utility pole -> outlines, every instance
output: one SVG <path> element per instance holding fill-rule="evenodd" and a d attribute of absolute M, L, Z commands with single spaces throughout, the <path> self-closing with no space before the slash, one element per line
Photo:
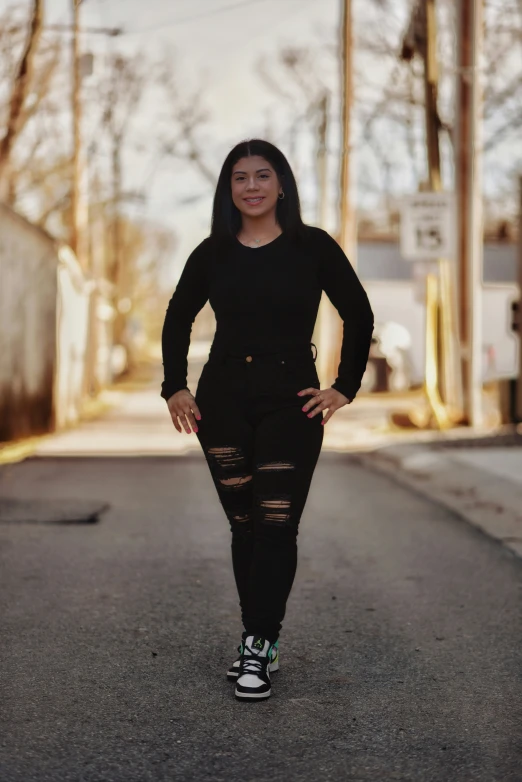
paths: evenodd
<path fill-rule="evenodd" d="M 82 152 L 81 122 L 82 118 L 81 104 L 82 60 L 80 53 L 79 37 L 81 32 L 87 32 L 91 34 L 100 34 L 116 37 L 122 33 L 122 28 L 80 28 L 80 6 L 83 0 L 72 0 L 72 25 L 57 24 L 47 25 L 44 29 L 55 32 L 71 32 L 71 105 L 72 127 L 72 174 L 70 204 L 71 218 L 69 242 L 84 270 L 88 269 L 89 261 L 88 241 L 86 235 L 88 218 L 87 213 L 88 206 L 83 197 L 84 156 Z"/>
<path fill-rule="evenodd" d="M 71 197 L 71 223 L 70 244 L 77 257 L 79 256 L 80 234 L 80 200 L 81 166 L 80 160 L 81 148 L 81 138 L 80 134 L 81 120 L 80 114 L 81 110 L 80 92 L 81 82 L 79 48 L 80 0 L 72 0 L 72 9 L 73 17 L 71 47 L 72 69 L 72 119 L 73 151 Z M 81 265 L 85 264 L 85 258 L 79 258 Z"/>
<path fill-rule="evenodd" d="M 317 348 L 317 366 L 320 379 L 324 385 L 330 385 L 335 375 L 335 369 L 332 365 L 332 331 L 338 338 L 338 333 L 334 332 L 336 320 L 333 306 L 323 291 L 319 307 L 316 325 L 313 336 L 313 341 Z M 328 194 L 327 137 L 328 131 L 329 91 L 325 90 L 318 103 L 319 118 L 318 122 L 317 155 L 317 211 L 316 222 L 319 227 L 327 230 Z"/>
<path fill-rule="evenodd" d="M 124 61 L 117 56 L 111 63 L 110 105 L 106 108 L 105 119 L 110 137 L 112 149 L 112 210 L 111 233 L 111 266 L 109 274 L 109 278 L 115 287 L 116 315 L 113 334 L 115 343 L 122 343 L 124 338 L 125 316 L 119 309 L 119 304 L 124 292 L 124 267 L 122 255 L 122 225 L 120 211 L 122 188 L 121 152 L 124 134 L 124 126 L 119 126 L 116 110 L 118 92 L 122 87 L 121 77 Z"/>
<path fill-rule="evenodd" d="M 356 255 L 355 221 L 350 199 L 351 113 L 353 95 L 352 52 L 352 0 L 341 0 L 341 15 L 340 36 L 341 64 L 342 142 L 340 162 L 340 178 L 339 243 L 355 269 L 357 268 Z M 322 323 L 327 325 L 322 327 L 321 345 L 328 345 L 327 351 L 323 349 L 323 355 L 321 360 L 324 382 L 330 383 L 335 376 L 340 357 L 342 341 L 342 327 L 339 323 L 336 330 L 329 328 L 328 320 L 323 305 Z M 330 335 L 331 330 L 335 332 Z"/>
<path fill-rule="evenodd" d="M 328 203 L 328 182 L 327 149 L 328 116 L 329 102 L 329 94 L 326 89 L 319 101 L 318 107 L 319 111 L 318 139 L 317 150 L 317 225 L 326 230 Z"/>
<path fill-rule="evenodd" d="M 457 322 L 456 279 L 454 264 L 447 257 L 437 259 L 436 271 L 428 271 L 426 282 L 426 345 L 425 390 L 433 416 L 440 428 L 446 428 L 462 418 L 462 395 L 460 371 L 459 339 Z M 438 109 L 438 68 L 436 0 L 418 0 L 413 8 L 408 27 L 403 38 L 401 58 L 409 63 L 417 53 L 423 61 L 424 82 L 425 126 L 427 169 L 427 183 L 420 187 L 435 192 L 442 191 L 441 165 L 439 136 L 441 124 Z"/>
<path fill-rule="evenodd" d="M 482 0 L 457 0 L 457 78 L 455 152 L 456 184 L 458 202 L 457 255 L 459 262 L 459 323 L 462 349 L 461 351 L 465 422 L 472 426 L 480 426 L 482 421 L 482 292 L 483 225 L 482 202 L 482 141 L 481 132 L 482 97 L 478 70 L 482 45 Z"/>
<path fill-rule="evenodd" d="M 462 392 L 458 350 L 459 340 L 456 318 L 456 298 L 455 293 L 456 275 L 448 259 L 440 258 L 437 263 L 438 270 L 437 343 L 438 387 L 451 419 L 455 421 L 462 419 Z M 424 0 L 419 7 L 422 31 L 422 55 L 424 63 L 425 121 L 428 173 L 429 189 L 436 192 L 442 191 L 440 148 L 440 119 L 438 111 L 438 87 L 439 77 L 437 45 L 437 25 L 435 0 Z M 435 283 L 432 290 L 436 290 Z"/>
<path fill-rule="evenodd" d="M 425 0 L 421 5 L 421 9 L 423 25 L 423 48 L 425 99 L 425 121 L 429 184 L 431 190 L 441 191 L 441 175 L 439 137 L 440 122 L 438 112 L 438 74 L 437 51 L 437 33 L 435 11 L 435 0 Z"/>
<path fill-rule="evenodd" d="M 342 142 L 340 188 L 340 224 L 339 229 L 341 246 L 349 258 L 353 266 L 356 267 L 355 248 L 355 224 L 352 206 L 350 200 L 351 111 L 353 89 L 352 58 L 352 5 L 351 0 L 342 0 L 342 17 L 341 34 L 342 64 Z"/>
<path fill-rule="evenodd" d="M 112 139 L 112 177 L 113 193 L 112 238 L 112 251 L 113 255 L 112 264 L 112 270 L 110 276 L 111 280 L 116 286 L 119 295 L 121 295 L 122 274 L 121 253 L 120 207 L 121 189 L 121 169 L 120 146 L 120 139 L 119 134 L 115 133 Z"/>
<path fill-rule="evenodd" d="M 519 179 L 519 199 L 518 236 L 518 306 L 517 313 L 518 335 L 518 375 L 516 387 L 515 410 L 515 419 L 522 422 L 522 175 Z"/>

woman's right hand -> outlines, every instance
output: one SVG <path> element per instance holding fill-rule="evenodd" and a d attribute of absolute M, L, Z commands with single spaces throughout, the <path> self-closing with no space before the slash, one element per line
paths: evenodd
<path fill-rule="evenodd" d="M 181 425 L 185 429 L 186 433 L 191 434 L 191 427 L 194 432 L 199 431 L 195 419 L 201 420 L 201 414 L 193 396 L 190 391 L 186 389 L 182 389 L 171 396 L 167 401 L 168 408 L 175 427 L 181 434 L 182 430 Z"/>

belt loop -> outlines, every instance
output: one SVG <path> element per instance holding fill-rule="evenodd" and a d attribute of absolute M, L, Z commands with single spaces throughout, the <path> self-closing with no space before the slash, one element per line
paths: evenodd
<path fill-rule="evenodd" d="M 312 347 L 316 348 L 315 349 L 315 356 L 313 356 L 314 363 L 316 361 L 318 350 L 317 351 L 317 346 L 313 343 L 311 343 Z"/>

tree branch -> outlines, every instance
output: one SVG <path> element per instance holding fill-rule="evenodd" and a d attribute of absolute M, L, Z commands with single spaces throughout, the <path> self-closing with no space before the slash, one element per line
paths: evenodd
<path fill-rule="evenodd" d="M 42 27 L 43 17 L 42 0 L 34 0 L 30 31 L 27 41 L 14 81 L 12 90 L 6 131 L 3 138 L 0 142 L 0 180 L 8 164 L 13 146 L 20 131 L 20 121 L 25 101 L 28 93 L 33 71 L 34 57 Z"/>

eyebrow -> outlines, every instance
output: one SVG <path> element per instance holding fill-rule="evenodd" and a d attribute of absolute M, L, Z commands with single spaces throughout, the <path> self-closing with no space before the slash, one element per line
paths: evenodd
<path fill-rule="evenodd" d="M 271 169 L 266 167 L 264 168 L 263 168 L 256 170 L 256 173 L 259 173 L 263 171 L 271 171 Z M 246 172 L 242 171 L 235 171 L 234 170 L 233 175 L 238 174 L 246 174 Z"/>

